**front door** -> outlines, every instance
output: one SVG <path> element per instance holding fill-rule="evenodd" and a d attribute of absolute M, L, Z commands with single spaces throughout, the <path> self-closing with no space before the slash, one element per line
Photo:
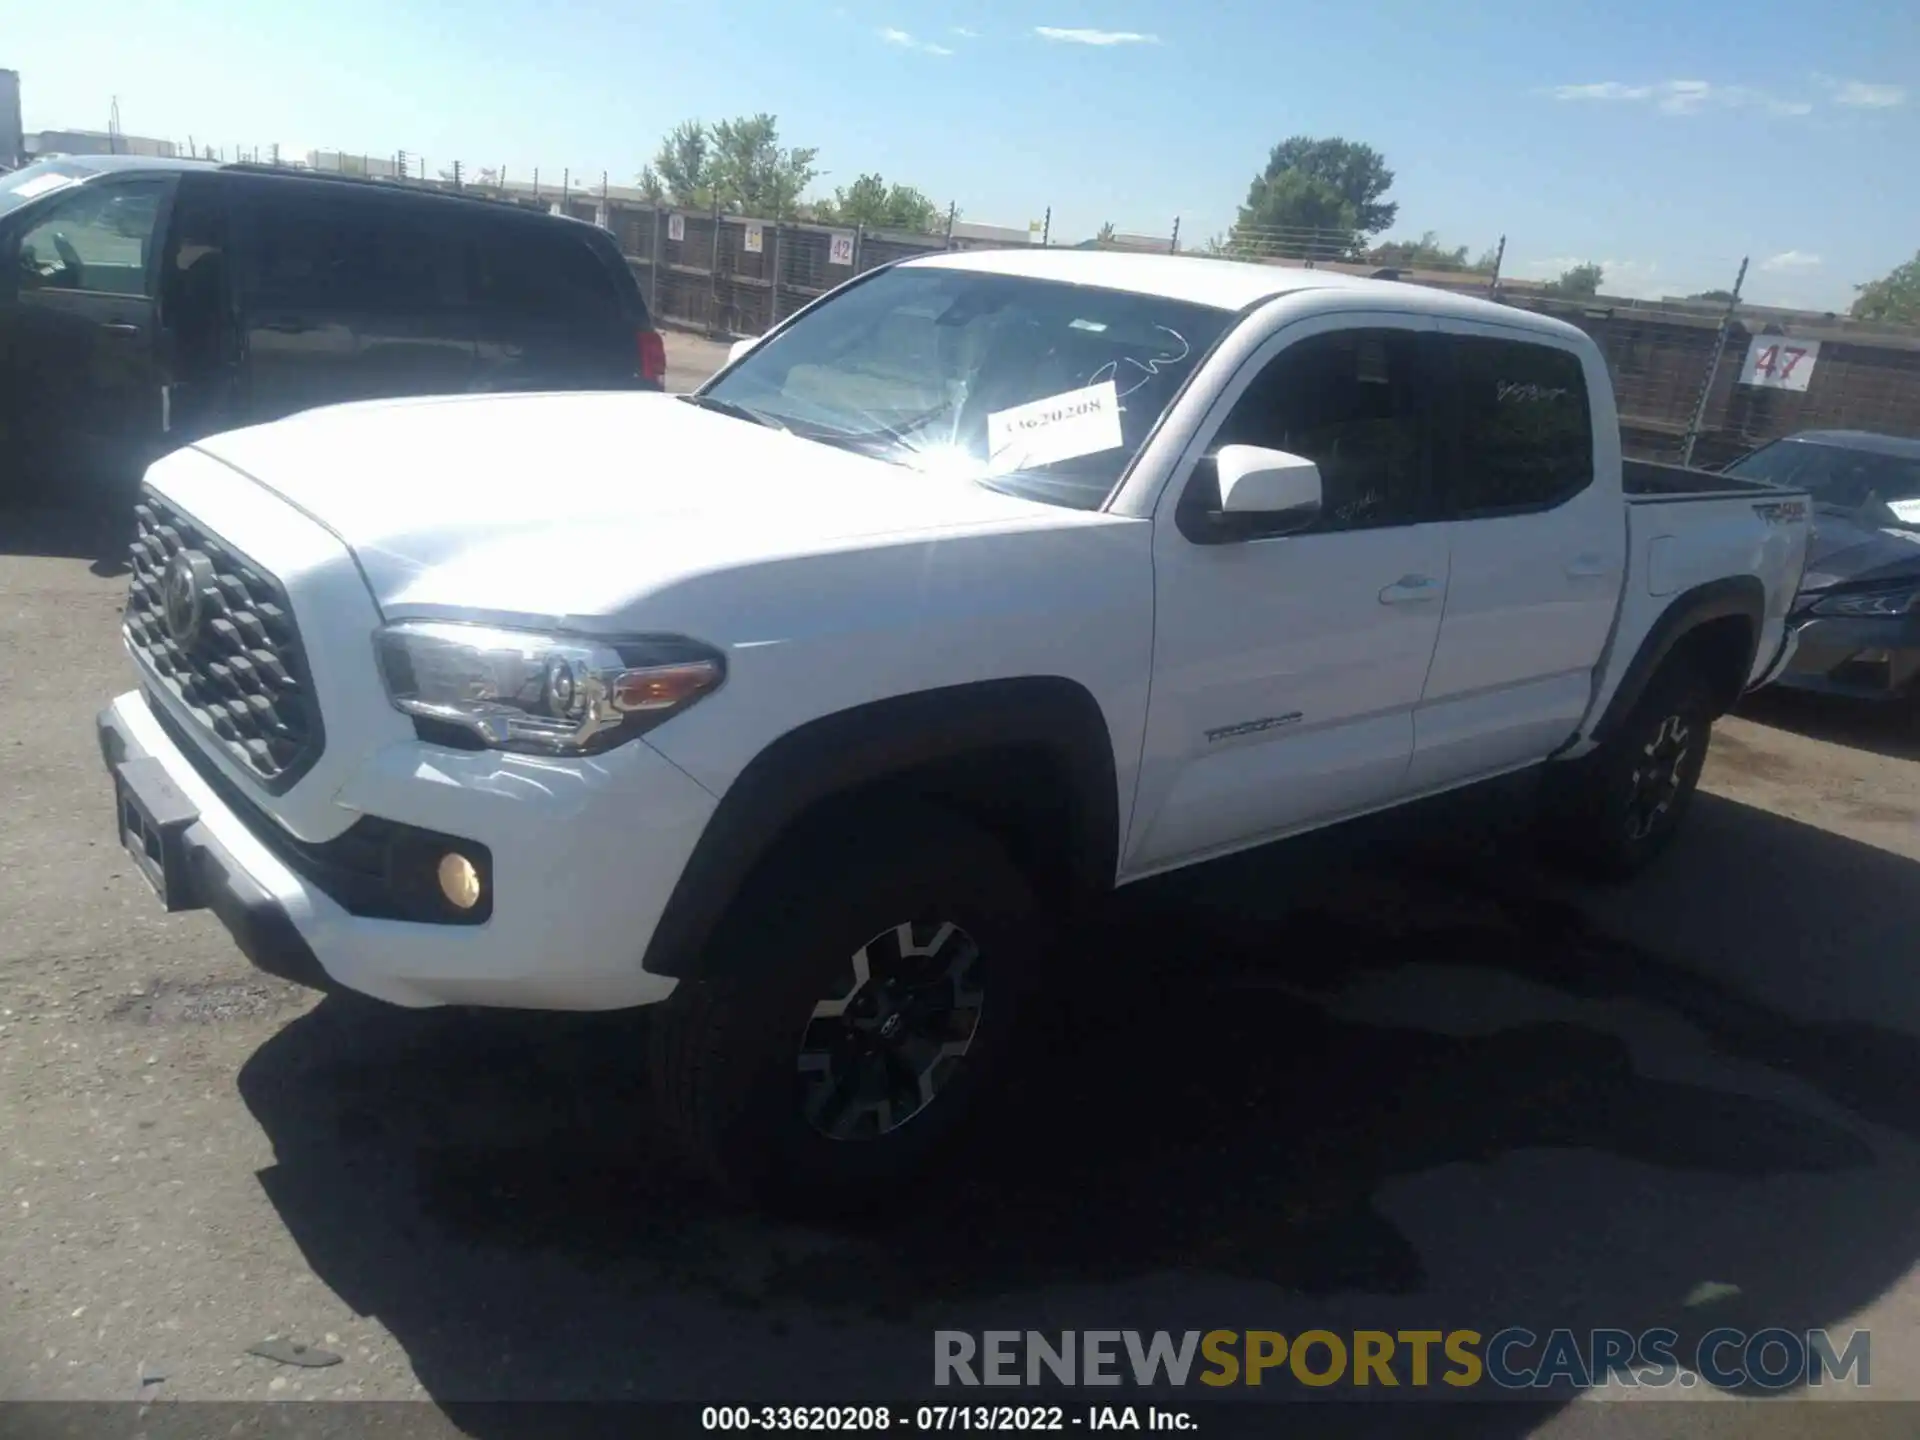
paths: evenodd
<path fill-rule="evenodd" d="M 51 200 L 23 221 L 6 248 L 8 358 L 9 445 L 14 463 L 55 498 L 100 484 L 123 486 L 132 483 L 163 447 L 165 413 L 155 342 L 156 241 L 172 187 L 169 177 L 94 181 Z"/>
<path fill-rule="evenodd" d="M 1227 390 L 1198 438 L 1206 456 L 1229 443 L 1261 445 L 1302 455 L 1319 465 L 1325 490 L 1321 519 L 1304 533 L 1199 544 L 1179 512 L 1217 502 L 1217 481 L 1206 458 L 1162 494 L 1155 525 L 1156 635 L 1145 750 L 1125 868 L 1136 874 L 1387 804 L 1401 792 L 1413 742 L 1413 716 L 1438 635 L 1449 569 L 1446 527 L 1432 520 L 1422 338 L 1429 326 L 1417 317 L 1346 315 L 1316 317 L 1285 328 L 1254 357 Z"/>

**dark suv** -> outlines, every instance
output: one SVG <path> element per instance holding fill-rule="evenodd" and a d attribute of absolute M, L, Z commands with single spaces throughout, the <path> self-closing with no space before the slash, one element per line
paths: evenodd
<path fill-rule="evenodd" d="M 633 276 L 611 236 L 594 226 L 496 201 L 289 169 L 135 157 L 49 160 L 0 177 L 0 496 L 35 479 L 62 491 L 100 480 L 124 485 L 161 453 L 200 437 L 323 404 L 388 397 L 533 389 L 663 388 L 664 351 Z"/>

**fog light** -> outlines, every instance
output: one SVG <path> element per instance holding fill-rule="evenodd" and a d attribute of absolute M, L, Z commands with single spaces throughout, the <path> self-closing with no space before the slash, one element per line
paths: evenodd
<path fill-rule="evenodd" d="M 482 898 L 482 881 L 479 871 L 467 857 L 457 852 L 448 852 L 441 857 L 437 866 L 437 879 L 444 898 L 456 908 L 463 911 L 472 909 Z"/>

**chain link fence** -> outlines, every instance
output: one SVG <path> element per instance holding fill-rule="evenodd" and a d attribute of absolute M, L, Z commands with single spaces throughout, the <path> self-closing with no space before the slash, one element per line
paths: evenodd
<path fill-rule="evenodd" d="M 1567 291 L 1553 283 L 1508 273 L 1506 238 L 1477 258 L 1422 242 L 1380 241 L 1334 227 L 1237 225 L 1223 236 L 1184 239 L 1177 218 L 1164 235 L 1118 234 L 1107 228 L 1076 248 L 1210 257 L 1286 267 L 1322 268 L 1471 294 L 1564 319 L 1594 337 L 1613 375 L 1625 452 L 1638 458 L 1716 465 L 1782 435 L 1829 427 L 1920 437 L 1920 327 L 1873 324 L 1838 315 L 1757 306 L 1727 298 L 1741 291 L 1745 262 L 1725 264 L 1731 288 L 1710 299 L 1638 299 Z M 1025 230 L 951 223 L 925 234 L 692 210 L 651 201 L 639 191 L 563 172 L 508 180 L 502 170 L 456 165 L 436 170 L 418 155 L 358 156 L 315 151 L 307 165 L 400 183 L 460 191 L 559 213 L 600 225 L 615 236 L 658 321 L 719 336 L 756 335 L 851 277 L 894 260 L 942 250 L 1036 244 L 1059 248 L 1049 217 Z M 278 148 L 235 149 L 251 161 L 277 162 Z"/>

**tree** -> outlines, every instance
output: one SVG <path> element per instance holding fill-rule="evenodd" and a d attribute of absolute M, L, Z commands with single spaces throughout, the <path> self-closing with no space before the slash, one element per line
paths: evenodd
<path fill-rule="evenodd" d="M 1711 289 L 1706 291 L 1691 294 L 1683 298 L 1690 301 L 1709 302 L 1721 304 L 1732 304 L 1736 298 L 1733 292 L 1723 289 Z"/>
<path fill-rule="evenodd" d="M 940 227 L 940 212 L 934 202 L 921 190 L 905 184 L 889 184 L 877 172 L 859 175 L 850 186 L 836 189 L 833 200 L 820 202 L 815 206 L 816 218 L 823 223 L 930 233 Z"/>
<path fill-rule="evenodd" d="M 655 171 L 668 196 L 675 205 L 703 207 L 711 202 L 714 173 L 713 145 L 707 127 L 699 120 L 686 120 L 679 125 L 663 140 L 650 169 Z"/>
<path fill-rule="evenodd" d="M 722 207 L 737 213 L 775 218 L 790 214 L 799 196 L 817 175 L 817 148 L 780 148 L 777 117 L 765 112 L 718 123 L 711 129 L 712 153 L 710 183 Z"/>
<path fill-rule="evenodd" d="M 1543 287 L 1546 293 L 1574 298 L 1591 298 L 1597 294 L 1604 278 L 1602 266 L 1592 262 L 1586 262 L 1568 268 L 1556 279 Z"/>
<path fill-rule="evenodd" d="M 1316 255 L 1329 258 L 1353 253 L 1366 237 L 1391 227 L 1397 215 L 1397 204 L 1382 200 L 1395 176 L 1374 147 L 1341 139 L 1294 136 L 1273 147 L 1265 168 L 1254 177 L 1234 228 L 1235 248 L 1274 255 Z"/>
<path fill-rule="evenodd" d="M 1442 246 L 1436 232 L 1428 230 L 1415 240 L 1386 241 L 1367 252 L 1365 258 L 1371 264 L 1408 269 L 1464 269 L 1467 264 L 1468 246 L 1448 247 Z"/>
<path fill-rule="evenodd" d="M 1096 235 L 1096 244 L 1107 245 L 1114 241 L 1116 233 L 1113 223 L 1109 221 L 1103 223 Z"/>
<path fill-rule="evenodd" d="M 1872 321 L 1920 324 L 1920 251 L 1913 259 L 1889 272 L 1886 276 L 1855 288 L 1857 297 L 1849 309 L 1854 318 Z"/>
<path fill-rule="evenodd" d="M 1501 246 L 1497 244 L 1487 248 L 1473 263 L 1471 268 L 1476 271 L 1486 273 L 1493 273 L 1502 261 L 1503 256 Z"/>
<path fill-rule="evenodd" d="M 658 173 L 652 165 L 646 165 L 637 178 L 637 184 L 647 202 L 657 206 L 666 197 L 666 189 Z"/>

